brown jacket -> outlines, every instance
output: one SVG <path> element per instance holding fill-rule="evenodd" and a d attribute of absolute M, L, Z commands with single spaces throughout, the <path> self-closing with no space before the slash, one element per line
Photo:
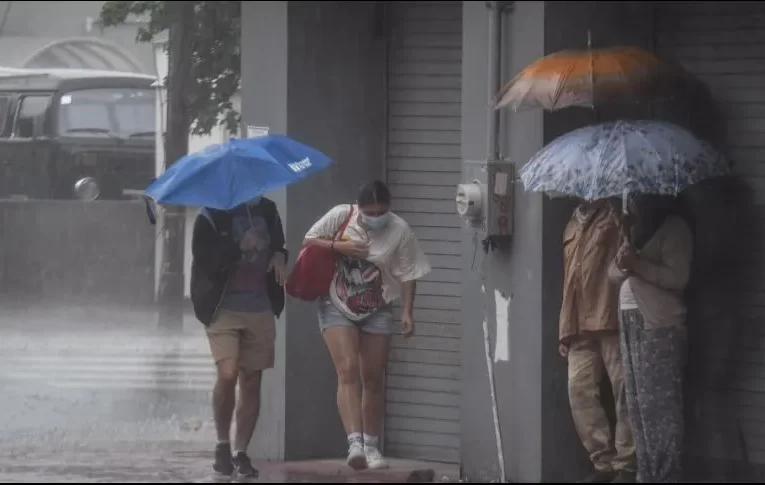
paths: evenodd
<path fill-rule="evenodd" d="M 609 204 L 605 204 L 592 213 L 581 223 L 575 211 L 564 232 L 563 242 L 564 248 L 564 277 L 563 298 L 559 323 L 559 340 L 567 345 L 574 339 L 584 333 L 618 329 L 618 286 L 608 278 L 608 270 L 617 253 L 620 233 L 620 227 L 617 211 Z"/>

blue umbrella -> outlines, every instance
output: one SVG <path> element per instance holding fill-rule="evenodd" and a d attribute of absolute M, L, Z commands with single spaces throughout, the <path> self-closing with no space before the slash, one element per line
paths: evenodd
<path fill-rule="evenodd" d="M 550 195 L 571 196 L 587 200 L 593 200 L 622 196 L 626 193 L 677 195 L 684 189 L 705 179 L 729 173 L 730 165 L 723 155 L 688 131 L 671 123 L 659 121 L 617 121 L 577 129 L 559 137 L 540 150 L 521 170 L 521 179 L 527 191 L 542 191 Z"/>
<path fill-rule="evenodd" d="M 333 161 L 321 152 L 282 135 L 270 135 L 261 137 L 242 139 L 233 139 L 226 143 L 211 146 L 197 153 L 187 155 L 175 163 L 147 188 L 146 195 L 159 204 L 205 207 L 223 210 L 228 210 L 275 189 L 291 184 L 328 167 Z"/>

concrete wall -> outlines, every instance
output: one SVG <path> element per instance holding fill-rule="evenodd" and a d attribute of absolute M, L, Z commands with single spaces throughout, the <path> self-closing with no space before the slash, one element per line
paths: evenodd
<path fill-rule="evenodd" d="M 272 195 L 279 205 L 292 258 L 298 254 L 303 236 L 312 223 L 334 205 L 353 200 L 358 186 L 373 177 L 382 177 L 384 173 L 384 132 L 385 125 L 384 42 L 376 23 L 377 8 L 374 2 L 245 2 L 243 6 L 242 73 L 244 122 L 249 125 L 268 126 L 272 133 L 284 133 L 323 151 L 337 162 L 331 169 Z M 277 368 L 268 373 L 264 395 L 266 404 L 254 442 L 256 456 L 294 459 L 337 456 L 345 451 L 345 438 L 335 405 L 336 377 L 328 354 L 320 336 L 314 305 L 289 299 L 278 329 Z"/>
<path fill-rule="evenodd" d="M 486 318 L 493 333 L 491 341 L 496 341 L 496 317 L 495 290 L 509 298 L 509 361 L 495 365 L 495 376 L 508 479 L 520 482 L 538 482 L 542 475 L 540 457 L 542 448 L 541 423 L 547 404 L 541 401 L 542 371 L 540 364 L 542 348 L 542 284 L 543 200 L 541 195 L 519 192 L 515 201 L 515 236 L 512 249 L 507 253 L 495 253 L 486 257 L 474 247 L 472 233 L 465 231 L 463 241 L 463 320 L 462 455 L 463 474 L 473 480 L 491 480 L 499 477 L 482 330 L 482 319 Z M 483 2 L 464 2 L 463 31 L 463 102 L 462 147 L 464 160 L 486 158 L 487 102 L 488 28 L 489 14 Z M 505 78 L 544 54 L 544 28 L 545 2 L 516 2 L 514 12 L 505 17 L 504 42 Z M 505 155 L 520 164 L 543 145 L 543 118 L 540 111 L 528 111 L 508 116 L 503 127 Z M 473 254 L 479 255 L 473 265 Z"/>
<path fill-rule="evenodd" d="M 515 207 L 515 240 L 510 251 L 493 253 L 473 264 L 474 245 L 471 233 L 466 233 L 463 244 L 464 266 L 463 299 L 465 303 L 463 349 L 477 349 L 463 352 L 463 381 L 462 396 L 463 472 L 471 479 L 497 478 L 498 471 L 485 358 L 483 351 L 481 320 L 486 316 L 492 329 L 505 327 L 497 324 L 496 292 L 508 300 L 509 360 L 494 365 L 508 479 L 512 481 L 573 481 L 588 471 L 588 459 L 573 429 L 567 393 L 566 363 L 557 353 L 558 315 L 562 290 L 562 232 L 574 205 L 570 201 L 549 199 L 539 194 L 526 194 L 519 183 Z M 594 47 L 628 44 L 650 47 L 652 32 L 649 2 L 628 2 L 621 4 L 602 2 L 516 2 L 514 10 L 505 17 L 504 42 L 505 77 L 509 79 L 536 58 L 561 49 L 586 47 L 587 29 L 591 29 Z M 488 13 L 483 3 L 465 2 L 463 53 L 463 155 L 467 160 L 485 157 L 486 126 Z M 610 108 L 594 111 L 577 108 L 549 114 L 533 111 L 504 115 L 502 131 L 504 154 L 521 166 L 540 148 L 558 135 L 587 124 L 616 117 L 646 116 L 649 112 Z"/>
<path fill-rule="evenodd" d="M 131 306 L 150 305 L 153 301 L 154 228 L 148 223 L 143 202 L 101 201 L 90 203 L 71 201 L 0 202 L 0 224 L 2 228 L 2 243 L 0 247 L 0 258 L 2 262 L 2 292 L 5 297 L 28 299 L 32 302 L 93 304 L 99 306 L 123 304 Z"/>
<path fill-rule="evenodd" d="M 269 126 L 274 133 L 285 133 L 287 126 L 287 2 L 279 1 L 243 2 L 242 7 L 242 106 L 242 119 L 245 124 L 257 124 Z M 284 459 L 285 393 L 286 331 L 285 324 L 289 313 L 287 308 L 277 323 L 276 356 L 275 367 L 264 374 L 260 419 L 250 450 L 253 457 L 280 460 Z M 289 213 L 286 202 L 286 190 L 282 190 L 268 196 L 276 202 L 283 221 L 288 220 Z"/>

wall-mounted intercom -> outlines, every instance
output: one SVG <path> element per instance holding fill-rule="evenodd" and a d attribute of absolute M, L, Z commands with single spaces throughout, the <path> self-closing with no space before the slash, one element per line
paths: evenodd
<path fill-rule="evenodd" d="M 514 169 L 514 162 L 502 160 L 489 162 L 483 161 L 467 161 L 463 163 L 462 177 L 463 183 L 457 186 L 456 202 L 457 212 L 465 222 L 466 226 L 479 232 L 483 239 L 489 241 L 495 247 L 503 248 L 509 245 L 513 234 Z"/>

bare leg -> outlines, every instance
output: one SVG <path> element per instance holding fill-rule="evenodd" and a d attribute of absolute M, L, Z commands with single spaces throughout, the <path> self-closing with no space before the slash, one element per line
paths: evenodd
<path fill-rule="evenodd" d="M 362 332 L 360 339 L 360 364 L 363 387 L 362 400 L 363 427 L 365 434 L 379 438 L 384 405 L 384 378 L 388 357 L 390 335 L 371 334 Z"/>
<path fill-rule="evenodd" d="M 242 373 L 239 378 L 240 396 L 236 411 L 236 416 L 237 428 L 235 433 L 234 450 L 246 452 L 254 433 L 259 415 L 260 407 L 260 396 L 262 375 L 262 371 L 252 371 L 254 372 Z"/>
<path fill-rule="evenodd" d="M 362 424 L 361 401 L 359 394 L 359 387 L 360 379 L 358 354 L 359 350 L 359 333 L 355 328 L 345 327 L 330 327 L 323 332 L 323 336 L 332 358 L 338 377 L 337 404 L 340 416 L 347 434 L 362 432 Z"/>
<path fill-rule="evenodd" d="M 214 388 L 213 397 L 213 411 L 217 435 L 219 442 L 226 442 L 230 440 L 230 428 L 236 400 L 236 386 L 238 375 L 238 363 L 236 359 L 227 359 L 220 361 L 217 365 L 217 380 Z"/>
<path fill-rule="evenodd" d="M 360 357 L 363 386 L 362 401 L 362 408 L 364 428 L 364 439 L 365 443 L 364 450 L 368 468 L 381 469 L 388 467 L 388 463 L 380 452 L 380 435 L 384 406 L 384 378 L 387 363 L 390 335 L 385 335 L 362 333 L 360 344 Z"/>

